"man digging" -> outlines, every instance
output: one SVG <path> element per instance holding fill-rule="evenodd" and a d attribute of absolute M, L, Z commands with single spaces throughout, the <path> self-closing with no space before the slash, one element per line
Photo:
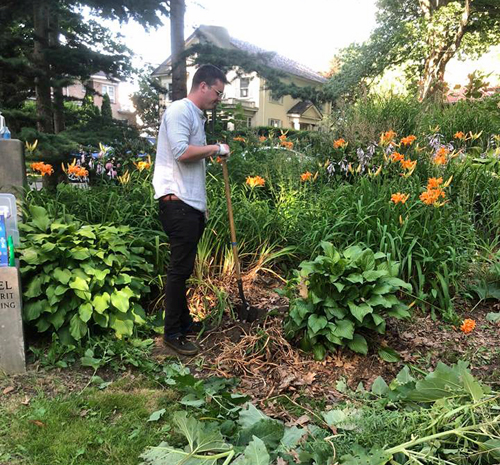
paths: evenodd
<path fill-rule="evenodd" d="M 206 145 L 204 110 L 214 109 L 223 97 L 224 87 L 227 82 L 224 72 L 212 65 L 203 65 L 196 71 L 188 97 L 174 102 L 166 110 L 161 121 L 153 180 L 155 197 L 159 202 L 159 216 L 164 230 L 169 238 L 171 254 L 165 290 L 164 344 L 181 355 L 195 355 L 199 350 L 198 346 L 186 337 L 208 329 L 203 323 L 193 321 L 188 308 L 186 294 L 186 283 L 193 271 L 198 242 L 204 230 L 207 210 L 205 178 L 205 158 L 216 156 L 229 156 L 229 147 L 225 144 Z"/>

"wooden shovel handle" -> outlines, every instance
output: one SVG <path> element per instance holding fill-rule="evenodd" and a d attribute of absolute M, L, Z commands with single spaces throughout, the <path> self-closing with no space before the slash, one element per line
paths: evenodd
<path fill-rule="evenodd" d="M 225 191 L 228 213 L 230 228 L 231 240 L 231 244 L 235 262 L 236 275 L 238 280 L 241 280 L 241 274 L 237 246 L 236 236 L 233 213 L 230 188 L 229 181 L 229 176 L 226 161 L 224 158 L 221 158 L 221 163 L 222 167 L 225 186 Z"/>

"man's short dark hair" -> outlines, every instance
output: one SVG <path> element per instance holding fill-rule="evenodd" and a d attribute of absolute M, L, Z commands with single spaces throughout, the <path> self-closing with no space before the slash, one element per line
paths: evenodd
<path fill-rule="evenodd" d="M 220 69 L 215 66 L 210 64 L 206 64 L 201 66 L 195 73 L 193 77 L 192 86 L 194 89 L 198 88 L 201 82 L 205 82 L 207 85 L 211 86 L 215 84 L 217 80 L 221 81 L 224 85 L 228 83 L 226 76 Z"/>

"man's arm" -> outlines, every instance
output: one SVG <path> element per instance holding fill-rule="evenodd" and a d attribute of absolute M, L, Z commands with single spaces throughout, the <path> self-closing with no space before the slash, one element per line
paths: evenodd
<path fill-rule="evenodd" d="M 186 162 L 192 162 L 196 161 L 213 156 L 217 155 L 219 149 L 219 145 L 212 145 L 200 146 L 188 145 L 186 149 L 178 159 L 179 161 Z"/>

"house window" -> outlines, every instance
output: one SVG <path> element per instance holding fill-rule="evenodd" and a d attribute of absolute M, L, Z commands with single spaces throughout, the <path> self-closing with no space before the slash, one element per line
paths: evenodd
<path fill-rule="evenodd" d="M 247 117 L 246 121 L 247 125 L 247 127 L 252 127 L 252 117 Z"/>
<path fill-rule="evenodd" d="M 283 97 L 279 97 L 274 96 L 272 90 L 270 90 L 269 95 L 269 101 L 272 103 L 279 104 L 283 104 Z"/>
<path fill-rule="evenodd" d="M 172 87 L 172 83 L 168 83 L 167 86 L 167 99 L 168 101 L 172 101 L 172 96 L 173 92 Z"/>
<path fill-rule="evenodd" d="M 269 126 L 280 128 L 282 127 L 282 121 L 277 119 L 269 119 L 268 122 Z"/>
<path fill-rule="evenodd" d="M 240 97 L 248 97 L 249 95 L 249 88 L 250 78 L 240 78 Z"/>
<path fill-rule="evenodd" d="M 115 103 L 115 86 L 109 85 L 103 85 L 102 88 L 102 93 L 104 96 L 106 93 L 109 97 L 111 103 Z"/>

